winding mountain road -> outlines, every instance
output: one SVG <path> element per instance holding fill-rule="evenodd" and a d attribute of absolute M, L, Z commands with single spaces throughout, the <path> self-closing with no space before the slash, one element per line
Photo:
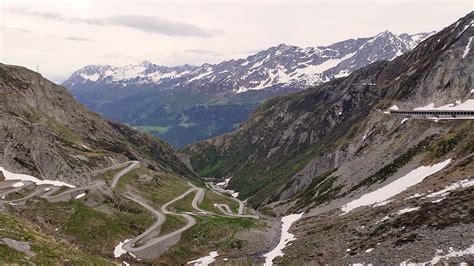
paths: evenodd
<path fill-rule="evenodd" d="M 182 233 L 196 224 L 196 220 L 192 215 L 214 215 L 232 218 L 247 218 L 260 219 L 255 215 L 244 215 L 244 203 L 236 198 L 232 198 L 239 203 L 239 208 L 237 214 L 233 213 L 230 207 L 226 204 L 216 204 L 217 209 L 223 214 L 215 213 L 203 210 L 199 206 L 205 198 L 205 189 L 194 186 L 192 183 L 188 182 L 190 188 L 185 192 L 161 206 L 160 210 L 157 210 L 142 200 L 140 196 L 134 195 L 129 192 L 125 194 L 118 191 L 118 194 L 136 203 L 151 213 L 157 220 L 141 234 L 126 242 L 121 246 L 124 250 L 142 258 L 154 258 L 159 256 L 168 250 L 168 248 L 179 242 Z M 13 186 L 21 180 L 0 181 L 0 203 L 11 203 L 9 204 L 23 203 L 34 197 L 39 197 L 47 200 L 51 202 L 64 201 L 70 200 L 89 189 L 98 188 L 107 184 L 103 181 L 95 181 L 85 186 L 76 188 L 67 188 L 64 192 L 56 193 L 65 187 L 64 186 L 44 185 L 37 185 L 32 182 L 26 181 L 21 181 L 23 184 L 17 187 Z M 113 180 L 110 186 L 112 190 L 115 190 L 121 178 L 140 166 L 140 161 L 129 161 L 91 172 L 94 175 L 118 169 L 124 168 L 113 176 Z M 156 232 L 161 230 L 161 226 L 166 222 L 166 215 L 174 215 L 183 217 L 186 221 L 184 226 L 168 234 L 156 236 Z M 184 198 L 191 193 L 195 193 L 191 205 L 196 212 L 177 213 L 169 210 L 168 207 Z M 33 191 L 27 195 L 19 199 L 5 200 L 6 196 L 31 186 L 32 184 L 36 185 Z"/>
<path fill-rule="evenodd" d="M 5 188 L 3 187 L 0 188 L 0 203 L 23 203 L 32 198 L 36 196 L 47 200 L 51 202 L 67 201 L 73 198 L 76 191 L 78 195 L 85 192 L 86 190 L 104 186 L 106 182 L 100 181 L 95 181 L 85 186 L 76 188 L 68 188 L 67 190 L 57 194 L 53 194 L 55 193 L 63 188 L 62 186 L 44 185 L 39 185 L 29 194 L 21 198 L 9 200 L 5 200 L 5 197 L 10 194 L 18 192 L 34 184 L 33 182 L 21 181 L 25 185 L 23 185 L 9 190 L 1 190 Z M 19 180 L 16 183 L 20 182 Z"/>
<path fill-rule="evenodd" d="M 245 209 L 245 205 L 242 201 L 235 197 L 229 197 L 232 199 L 237 202 L 239 206 L 237 214 L 234 214 L 231 209 L 227 204 L 217 204 L 217 206 L 216 206 L 221 212 L 230 217 L 251 218 L 255 219 L 259 219 L 260 218 L 256 215 L 247 215 L 243 214 Z M 230 194 L 226 190 L 212 183 L 206 183 L 207 186 L 212 190 L 217 193 L 222 195 L 225 194 Z"/>
<path fill-rule="evenodd" d="M 158 257 L 163 253 L 171 246 L 175 245 L 179 240 L 182 233 L 196 224 L 196 219 L 191 215 L 216 215 L 229 217 L 231 218 L 242 217 L 258 219 L 259 217 L 255 215 L 246 215 L 242 214 L 243 210 L 243 202 L 240 202 L 242 207 L 239 206 L 239 213 L 237 214 L 222 212 L 226 215 L 221 215 L 206 211 L 200 208 L 199 205 L 204 200 L 205 194 L 205 189 L 199 188 L 188 182 L 189 189 L 177 197 L 161 206 L 160 211 L 155 209 L 142 200 L 129 194 L 129 195 L 121 194 L 126 198 L 138 204 L 153 214 L 157 219 L 153 225 L 139 235 L 128 241 L 123 244 L 122 248 L 126 251 L 144 258 Z M 187 222 L 184 226 L 170 233 L 164 235 L 160 235 L 156 237 L 148 237 L 157 230 L 160 230 L 166 219 L 166 215 L 175 215 L 183 217 Z M 192 207 L 197 213 L 178 213 L 168 210 L 169 206 L 183 199 L 191 193 L 196 193 L 191 203 Z M 115 189 L 121 177 L 128 173 L 139 166 L 139 162 L 135 161 L 131 161 L 128 166 L 114 176 L 111 187 Z M 218 205 L 230 210 L 230 207 L 226 204 L 220 204 Z M 127 164 L 122 164 L 118 167 L 112 167 L 107 170 L 114 170 Z"/>

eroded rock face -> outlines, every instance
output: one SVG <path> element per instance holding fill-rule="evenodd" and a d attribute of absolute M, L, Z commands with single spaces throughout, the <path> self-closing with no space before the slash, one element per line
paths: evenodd
<path fill-rule="evenodd" d="M 402 108 L 413 108 L 432 103 L 439 106 L 459 100 L 464 101 L 469 97 L 472 88 L 473 56 L 471 52 L 463 57 L 467 45 L 474 29 L 470 25 L 473 13 L 429 38 L 413 50 L 391 61 L 380 61 L 354 72 L 348 77 L 332 81 L 300 93 L 271 99 L 258 108 L 251 118 L 235 132 L 190 146 L 186 150 L 191 156 L 191 162 L 195 170 L 209 176 L 232 176 L 230 187 L 240 192 L 241 198 L 248 198 L 256 206 L 279 200 L 289 199 L 310 184 L 312 180 L 324 173 L 346 165 L 361 166 L 360 173 L 341 172 L 336 184 L 355 184 L 362 176 L 375 172 L 384 166 L 380 161 L 389 162 L 402 155 L 430 135 L 448 131 L 453 126 L 444 124 L 436 125 L 430 122 L 418 122 L 402 126 L 401 119 L 387 116 L 380 111 L 395 104 Z M 381 149 L 373 149 L 378 145 L 382 145 Z"/>
<path fill-rule="evenodd" d="M 83 184 L 90 181 L 90 171 L 102 167 L 118 162 L 133 159 L 137 159 L 158 170 L 174 172 L 181 174 L 192 173 L 178 158 L 168 145 L 152 137 L 129 128 L 108 121 L 77 103 L 66 89 L 43 78 L 38 74 L 21 67 L 11 66 L 0 64 L 0 165 L 13 172 L 33 175 L 41 179 L 57 179 L 76 184 Z"/>

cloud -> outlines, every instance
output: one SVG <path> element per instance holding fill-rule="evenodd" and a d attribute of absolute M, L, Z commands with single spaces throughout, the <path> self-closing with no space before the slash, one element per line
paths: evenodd
<path fill-rule="evenodd" d="M 0 26 L 0 31 L 8 32 L 16 34 L 27 35 L 33 35 L 38 37 L 47 38 L 63 39 L 73 41 L 89 41 L 92 40 L 87 38 L 76 36 L 67 36 L 65 37 L 54 35 L 44 33 L 25 29 L 20 28 L 10 27 Z"/>
<path fill-rule="evenodd" d="M 140 30 L 145 32 L 158 33 L 170 36 L 195 37 L 213 37 L 214 35 L 209 31 L 194 25 L 186 23 L 173 22 L 165 20 L 155 17 L 141 16 L 135 15 L 129 15 L 125 16 L 116 16 L 106 19 L 112 24 L 118 25 L 135 29 Z"/>
<path fill-rule="evenodd" d="M 101 57 L 107 58 L 122 59 L 129 59 L 138 58 L 138 56 L 134 56 L 118 55 L 113 54 L 109 54 L 101 56 Z"/>
<path fill-rule="evenodd" d="M 38 33 L 30 30 L 28 30 L 19 28 L 11 27 L 0 26 L 0 30 L 3 31 L 8 31 L 16 33 L 31 34 L 33 34 Z"/>
<path fill-rule="evenodd" d="M 205 49 L 190 49 L 182 51 L 186 53 L 197 54 L 214 55 L 222 55 L 222 53 L 211 50 Z"/>
<path fill-rule="evenodd" d="M 61 22 L 74 23 L 80 23 L 94 25 L 113 25 L 125 27 L 151 33 L 155 33 L 169 36 L 192 37 L 196 37 L 207 38 L 222 34 L 222 31 L 212 30 L 208 30 L 192 24 L 179 22 L 174 22 L 156 17 L 137 15 L 128 15 L 114 16 L 102 19 L 92 18 L 66 17 L 58 13 L 50 12 L 34 11 L 30 9 L 10 8 L 7 11 L 20 15 L 37 17 Z"/>
<path fill-rule="evenodd" d="M 101 19 L 91 19 L 75 17 L 67 17 L 63 16 L 60 14 L 52 12 L 35 11 L 27 8 L 8 8 L 7 11 L 20 15 L 28 16 L 32 16 L 47 19 L 54 20 L 62 22 L 75 23 L 83 23 L 97 25 L 101 25 L 105 24 L 105 21 Z"/>
<path fill-rule="evenodd" d="M 90 41 L 91 39 L 81 37 L 73 36 L 69 36 L 65 38 L 66 40 L 77 41 Z"/>

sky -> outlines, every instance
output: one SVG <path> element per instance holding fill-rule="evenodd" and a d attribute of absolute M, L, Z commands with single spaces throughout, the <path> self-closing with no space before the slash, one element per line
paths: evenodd
<path fill-rule="evenodd" d="M 59 84 L 80 67 L 93 64 L 127 65 L 147 60 L 157 64 L 171 66 L 186 64 L 200 65 L 204 63 L 217 63 L 224 60 L 241 58 L 276 45 L 283 43 L 304 47 L 325 45 L 351 38 L 370 37 L 387 30 L 397 34 L 425 32 L 442 29 L 473 10 L 473 1 L 440 1 L 380 0 L 376 2 L 315 0 L 297 1 L 244 0 L 240 1 L 185 1 L 78 0 L 0 0 L 0 63 L 21 65 L 40 72 L 44 76 Z"/>

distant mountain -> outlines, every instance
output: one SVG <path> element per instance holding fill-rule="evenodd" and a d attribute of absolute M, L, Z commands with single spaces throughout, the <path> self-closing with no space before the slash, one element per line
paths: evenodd
<path fill-rule="evenodd" d="M 63 85 L 69 88 L 80 102 L 110 118 L 136 126 L 149 129 L 160 129 L 151 131 L 177 147 L 234 130 L 236 126 L 247 118 L 250 111 L 260 102 L 273 96 L 301 90 L 307 87 L 348 75 L 353 71 L 379 60 L 390 60 L 412 49 L 427 37 L 434 33 L 405 34 L 397 35 L 386 31 L 372 37 L 346 40 L 331 45 L 305 48 L 281 44 L 242 59 L 225 61 L 218 64 L 205 64 L 199 67 L 187 65 L 172 67 L 156 65 L 146 61 L 139 64 L 117 67 L 106 65 L 89 65 L 75 72 Z M 193 110 L 200 105 L 214 105 L 213 111 L 207 115 L 213 116 L 214 112 L 226 113 L 222 106 L 232 104 L 234 112 L 212 123 L 206 122 L 199 118 L 190 122 L 181 118 L 192 116 Z M 242 120 L 235 121 L 235 111 Z M 187 139 L 186 135 L 194 136 Z"/>
<path fill-rule="evenodd" d="M 390 60 L 412 49 L 433 32 L 410 35 L 406 34 L 396 35 L 387 31 L 370 38 L 352 39 L 325 46 L 303 48 L 284 44 L 273 47 L 250 56 L 245 59 L 232 60 L 213 65 L 205 64 L 199 67 L 187 65 L 176 67 L 169 67 L 157 65 L 147 61 L 142 62 L 137 65 L 130 65 L 119 67 L 107 65 L 93 65 L 87 66 L 75 72 L 64 84 L 74 91 L 85 90 L 80 84 L 99 83 L 125 87 L 132 86 L 147 86 L 152 85 L 159 89 L 169 89 L 179 87 L 190 87 L 198 89 L 204 89 L 213 83 L 220 90 L 229 90 L 237 93 L 241 93 L 251 90 L 259 90 L 269 88 L 276 85 L 305 87 L 327 81 L 334 78 L 346 76 L 353 71 L 378 60 Z"/>

